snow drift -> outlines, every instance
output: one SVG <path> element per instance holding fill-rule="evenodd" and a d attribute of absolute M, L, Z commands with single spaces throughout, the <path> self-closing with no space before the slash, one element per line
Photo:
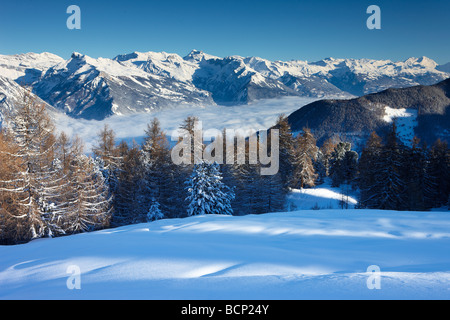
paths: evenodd
<path fill-rule="evenodd" d="M 450 299 L 450 257 L 448 250 L 450 243 L 450 216 L 443 212 L 403 212 L 368 210 L 307 210 L 302 211 L 240 216 L 209 215 L 159 221 L 52 239 L 39 239 L 23 245 L 11 246 L 0 246 L 0 299 L 6 299 L 348 299 Z M 369 290 L 367 286 L 367 267 L 377 265 L 381 270 L 381 290 Z M 77 266 L 80 271 L 81 289 L 68 290 L 67 282 L 71 275 L 69 266 Z"/>

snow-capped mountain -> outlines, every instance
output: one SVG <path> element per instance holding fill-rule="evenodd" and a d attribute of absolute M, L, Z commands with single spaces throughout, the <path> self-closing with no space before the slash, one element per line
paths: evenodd
<path fill-rule="evenodd" d="M 0 55 L 0 75 L 14 80 L 21 85 L 30 85 L 36 81 L 51 67 L 64 61 L 64 59 L 56 55 L 45 52 L 40 54 L 34 53 L 29 53 L 13 55 Z"/>
<path fill-rule="evenodd" d="M 194 49 L 186 57 L 164 52 L 137 52 L 119 55 L 113 59 L 101 58 L 95 59 L 75 52 L 68 61 L 49 53 L 8 56 L 0 56 L 0 74 L 21 84 L 31 85 L 34 93 L 50 104 L 72 116 L 89 119 L 102 119 L 113 114 L 127 114 L 137 112 L 147 112 L 183 105 L 245 105 L 257 100 L 287 96 L 348 98 L 377 92 L 394 87 L 399 88 L 417 85 L 431 85 L 450 77 L 450 72 L 446 65 L 440 66 L 428 57 L 412 58 L 399 62 L 387 60 L 353 59 L 337 59 L 329 58 L 316 62 L 296 60 L 286 62 L 280 61 L 271 61 L 256 57 L 231 56 L 223 58 L 213 56 Z"/>
<path fill-rule="evenodd" d="M 113 114 L 126 114 L 138 112 L 148 112 L 157 109 L 172 107 L 182 104 L 212 104 L 213 100 L 208 92 L 198 89 L 191 84 L 144 70 L 138 67 L 123 63 L 116 60 L 100 58 L 94 59 L 78 53 L 74 53 L 69 60 L 58 64 L 48 70 L 33 86 L 33 91 L 44 100 L 72 116 L 90 119 L 102 119 Z"/>

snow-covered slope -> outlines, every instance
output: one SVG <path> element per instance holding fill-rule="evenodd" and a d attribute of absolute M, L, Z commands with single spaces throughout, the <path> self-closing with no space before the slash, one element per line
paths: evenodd
<path fill-rule="evenodd" d="M 56 55 L 46 52 L 38 54 L 36 53 L 29 53 L 13 55 L 0 55 L 0 76 L 6 77 L 14 80 L 21 85 L 30 85 L 34 82 L 37 81 L 46 70 L 55 65 L 64 61 L 64 59 Z"/>
<path fill-rule="evenodd" d="M 450 257 L 448 250 L 450 243 L 450 216 L 443 212 L 403 212 L 364 210 L 308 210 L 302 211 L 242 216 L 199 216 L 181 219 L 165 220 L 52 239 L 40 239 L 27 244 L 14 246 L 0 246 L 0 299 L 281 299 L 450 299 Z M 380 267 L 380 289 L 368 289 L 367 284 L 372 273 L 367 273 L 368 267 L 373 265 Z M 80 289 L 68 290 L 67 283 L 72 284 L 75 270 L 80 270 Z"/>

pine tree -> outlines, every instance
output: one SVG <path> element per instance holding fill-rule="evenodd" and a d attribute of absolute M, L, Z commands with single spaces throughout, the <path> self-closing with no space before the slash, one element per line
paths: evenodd
<path fill-rule="evenodd" d="M 159 202 L 154 198 L 153 198 L 151 202 L 151 204 L 147 214 L 147 222 L 150 222 L 165 218 L 164 217 L 164 215 L 161 210 Z"/>
<path fill-rule="evenodd" d="M 318 185 L 322 184 L 327 176 L 327 161 L 325 156 L 321 150 L 319 149 L 317 153 L 316 159 L 313 163 L 314 169 L 317 175 L 317 178 L 314 185 Z"/>
<path fill-rule="evenodd" d="M 405 163 L 405 148 L 398 139 L 395 121 L 390 131 L 387 136 L 387 144 L 379 148 L 379 152 L 370 164 L 372 168 L 370 173 L 371 179 L 364 178 L 365 183 L 370 182 L 370 185 L 363 185 L 364 189 L 361 190 L 362 197 L 361 201 L 362 205 L 371 208 L 390 210 L 405 210 L 407 207 L 407 202 L 405 198 L 405 190 L 406 184 L 404 171 Z M 364 165 L 366 165 L 366 160 L 364 158 Z"/>
<path fill-rule="evenodd" d="M 426 209 L 424 196 L 425 184 L 425 178 L 426 158 L 425 151 L 419 146 L 420 140 L 415 136 L 412 143 L 412 147 L 405 150 L 404 173 L 406 186 L 405 191 L 406 191 L 405 200 L 407 209 L 410 210 L 422 211 Z"/>
<path fill-rule="evenodd" d="M 378 170 L 382 169 L 379 162 L 382 146 L 383 148 L 382 139 L 374 132 L 372 132 L 368 139 L 362 152 L 358 167 L 359 174 L 358 183 L 360 190 L 359 206 L 366 208 L 377 208 L 378 204 L 375 196 Z"/>
<path fill-rule="evenodd" d="M 189 180 L 186 182 L 187 186 L 188 196 L 186 199 L 188 203 L 188 209 L 187 214 L 188 216 L 209 214 L 222 214 L 231 215 L 233 212 L 231 203 L 234 198 L 234 192 L 227 186 L 222 183 L 222 176 L 219 170 L 219 165 L 216 163 L 211 164 L 206 162 L 202 162 L 195 165 L 193 172 Z"/>
<path fill-rule="evenodd" d="M 144 222 L 146 219 L 146 213 L 145 209 L 148 204 L 146 192 L 147 188 L 146 174 L 144 164 L 142 160 L 142 153 L 138 145 L 134 141 L 132 147 L 130 148 L 123 143 L 121 143 L 121 156 L 123 160 L 122 167 L 117 178 L 117 186 L 114 198 L 114 225 L 124 225 L 134 223 Z"/>
<path fill-rule="evenodd" d="M 446 204 L 450 191 L 450 151 L 446 142 L 442 142 L 439 138 L 428 151 L 426 158 L 426 163 L 424 195 L 425 204 L 427 208 L 439 207 Z"/>
<path fill-rule="evenodd" d="M 142 161 L 144 166 L 146 183 L 145 181 L 147 203 L 146 208 L 150 203 L 151 199 L 155 198 L 161 206 L 161 209 L 165 212 L 168 217 L 177 217 L 185 204 L 181 200 L 185 190 L 180 186 L 184 185 L 178 181 L 181 179 L 186 180 L 186 177 L 181 166 L 176 166 L 171 159 L 171 151 L 165 134 L 161 127 L 158 119 L 154 118 L 147 128 L 142 148 Z"/>

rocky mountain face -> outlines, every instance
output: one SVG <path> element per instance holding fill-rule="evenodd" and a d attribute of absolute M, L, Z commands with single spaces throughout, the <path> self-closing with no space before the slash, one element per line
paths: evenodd
<path fill-rule="evenodd" d="M 33 53 L 10 56 L 0 55 L 0 75 L 19 84 L 30 86 L 34 93 L 49 104 L 73 117 L 99 120 L 114 114 L 126 114 L 171 108 L 183 105 L 245 105 L 256 100 L 286 96 L 350 98 L 381 91 L 390 88 L 401 88 L 419 85 L 431 85 L 450 77 L 450 72 L 447 65 L 440 66 L 432 60 L 425 57 L 413 58 L 400 62 L 393 62 L 389 60 L 349 59 L 337 59 L 329 58 L 316 62 L 296 61 L 270 61 L 262 58 L 233 56 L 222 58 L 210 55 L 200 51 L 194 50 L 185 57 L 163 52 L 136 52 L 120 55 L 113 59 L 101 58 L 95 59 L 79 53 L 73 53 L 70 59 L 66 60 L 50 53 L 35 54 Z"/>

